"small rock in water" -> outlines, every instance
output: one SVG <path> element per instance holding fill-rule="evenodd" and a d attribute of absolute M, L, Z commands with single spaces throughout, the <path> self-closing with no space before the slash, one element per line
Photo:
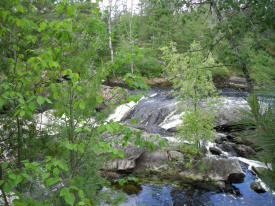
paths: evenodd
<path fill-rule="evenodd" d="M 181 152 L 175 151 L 170 151 L 168 152 L 169 158 L 170 159 L 173 161 L 182 161 L 184 157 L 184 156 Z"/>
<path fill-rule="evenodd" d="M 248 146 L 241 144 L 236 144 L 234 147 L 235 150 L 239 156 L 244 157 L 249 157 L 254 155 L 257 153 L 249 146 Z"/>
<path fill-rule="evenodd" d="M 229 153 L 234 156 L 237 156 L 237 154 L 234 148 L 235 144 L 230 142 L 228 142 L 218 145 L 220 149 L 224 151 Z"/>
<path fill-rule="evenodd" d="M 260 183 L 261 182 L 254 182 L 250 184 L 250 188 L 256 192 L 259 193 L 265 193 L 266 191 L 262 186 Z"/>
<path fill-rule="evenodd" d="M 229 141 L 226 135 L 221 135 L 223 136 L 216 137 L 214 140 L 215 143 L 219 144 L 223 144 L 225 142 Z"/>
<path fill-rule="evenodd" d="M 219 149 L 214 147 L 210 147 L 209 150 L 213 155 L 221 155 L 222 153 L 223 152 Z"/>
<path fill-rule="evenodd" d="M 166 130 L 169 132 L 176 133 L 177 132 L 177 128 L 175 127 L 173 127 Z"/>
<path fill-rule="evenodd" d="M 263 167 L 260 167 L 252 166 L 252 171 L 258 175 L 259 176 L 263 175 L 263 173 L 265 173 L 267 169 Z"/>

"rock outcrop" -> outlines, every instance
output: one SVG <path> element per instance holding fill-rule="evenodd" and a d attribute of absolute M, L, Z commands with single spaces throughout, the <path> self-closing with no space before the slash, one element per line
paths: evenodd
<path fill-rule="evenodd" d="M 250 184 L 250 188 L 256 192 L 259 193 L 265 193 L 266 191 L 262 186 L 260 183 L 261 182 L 254 182 Z"/>
<path fill-rule="evenodd" d="M 199 161 L 192 163 L 194 164 L 192 168 L 186 168 L 185 163 L 184 154 L 178 151 L 175 144 L 168 145 L 163 148 L 157 148 L 151 152 L 144 148 L 140 148 L 130 143 L 126 147 L 122 148 L 125 154 L 123 159 L 112 160 L 105 169 L 120 173 L 120 172 L 127 173 L 131 172 L 137 175 L 149 174 L 153 173 L 168 178 L 177 179 L 187 183 L 195 183 L 195 184 L 203 182 L 212 185 L 217 188 L 224 189 L 227 183 L 229 184 L 234 183 L 241 183 L 244 179 L 245 175 L 237 159 L 214 158 L 206 157 Z M 155 139 L 150 139 L 157 145 L 159 140 Z M 144 138 L 148 137 L 149 134 L 144 133 Z"/>
<path fill-rule="evenodd" d="M 103 102 L 97 106 L 97 110 L 99 111 L 108 107 L 106 103 L 114 102 L 112 103 L 122 104 L 122 103 L 127 101 L 126 97 L 128 93 L 128 90 L 123 88 L 117 88 L 104 85 L 102 85 L 101 88 L 102 92 Z"/>
<path fill-rule="evenodd" d="M 183 180 L 190 182 L 208 182 L 216 185 L 221 188 L 225 187 L 225 183 L 239 183 L 243 182 L 245 175 L 238 161 L 233 159 L 227 159 L 219 158 L 221 159 L 211 158 L 206 158 L 208 157 L 204 158 L 200 161 L 190 170 L 188 170 L 180 172 L 180 175 Z"/>
<path fill-rule="evenodd" d="M 222 151 L 218 148 L 214 147 L 210 147 L 209 150 L 213 155 L 218 155 L 218 156 L 222 154 Z"/>

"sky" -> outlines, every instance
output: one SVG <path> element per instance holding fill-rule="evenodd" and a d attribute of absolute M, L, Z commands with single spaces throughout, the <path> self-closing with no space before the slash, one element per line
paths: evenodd
<path fill-rule="evenodd" d="M 115 6 L 116 3 L 116 7 L 117 6 L 119 10 L 123 10 L 123 5 L 128 7 L 127 8 L 129 11 L 131 6 L 131 1 L 133 1 L 133 10 L 136 11 L 138 10 L 138 6 L 139 0 L 112 0 L 112 6 Z M 101 4 L 100 2 L 100 7 L 102 8 L 106 8 L 109 4 L 109 0 L 103 0 Z"/>

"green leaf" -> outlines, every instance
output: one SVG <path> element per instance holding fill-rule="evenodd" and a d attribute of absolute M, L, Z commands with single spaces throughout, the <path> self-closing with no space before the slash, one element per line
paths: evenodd
<path fill-rule="evenodd" d="M 72 150 L 74 149 L 74 145 L 69 142 L 65 142 L 64 145 L 67 149 Z"/>
<path fill-rule="evenodd" d="M 6 169 L 8 167 L 8 163 L 7 162 L 3 162 L 5 163 L 2 163 L 2 169 Z"/>
<path fill-rule="evenodd" d="M 50 178 L 46 180 L 46 185 L 47 187 L 51 186 L 56 183 L 62 180 L 61 179 L 60 177 L 56 177 L 54 178 Z"/>
<path fill-rule="evenodd" d="M 50 104 L 52 104 L 52 101 L 50 99 L 46 98 L 45 97 L 45 101 Z"/>
<path fill-rule="evenodd" d="M 25 111 L 23 110 L 21 110 L 19 114 L 22 118 L 25 114 Z"/>
<path fill-rule="evenodd" d="M 85 106 L 85 102 L 83 101 L 81 101 L 79 105 L 79 108 L 82 110 L 84 110 L 86 105 Z"/>
<path fill-rule="evenodd" d="M 83 129 L 80 127 L 78 127 L 74 130 L 77 132 L 81 132 Z"/>
<path fill-rule="evenodd" d="M 44 31 L 46 27 L 46 23 L 44 22 L 43 21 L 40 25 L 40 28 L 37 30 L 40 32 Z"/>
<path fill-rule="evenodd" d="M 33 101 L 28 104 L 28 109 L 29 107 L 32 111 L 36 109 L 36 102 Z"/>
<path fill-rule="evenodd" d="M 73 193 L 68 193 L 70 194 L 65 195 L 65 199 L 66 203 L 70 204 L 68 205 L 73 205 L 75 200 L 75 197 Z"/>
<path fill-rule="evenodd" d="M 96 153 L 98 153 L 100 148 L 99 149 L 99 145 L 98 144 L 94 144 L 92 147 L 93 151 Z"/>
<path fill-rule="evenodd" d="M 67 195 L 65 194 L 69 193 L 69 189 L 65 187 L 61 189 L 60 194 L 61 197 Z"/>
<path fill-rule="evenodd" d="M 30 179 L 30 176 L 28 174 L 24 173 L 21 174 L 23 178 L 24 177 L 26 179 Z"/>
<path fill-rule="evenodd" d="M 70 77 L 72 81 L 73 82 L 77 82 L 79 78 L 79 74 L 77 73 L 72 73 L 71 72 Z"/>
<path fill-rule="evenodd" d="M 16 175 L 14 173 L 10 173 L 9 175 L 9 179 L 16 180 Z"/>
<path fill-rule="evenodd" d="M 122 150 L 118 150 L 117 153 L 117 154 L 120 158 L 124 158 L 124 154 Z"/>
<path fill-rule="evenodd" d="M 60 168 L 66 171 L 67 169 L 68 171 L 68 166 L 66 162 L 64 161 L 59 161 L 59 165 L 58 163 L 59 168 Z"/>
<path fill-rule="evenodd" d="M 61 73 L 62 77 L 63 76 L 67 75 L 68 71 L 67 70 L 63 70 Z"/>
<path fill-rule="evenodd" d="M 86 198 L 85 197 L 83 190 L 78 190 L 79 197 L 82 199 Z"/>
<path fill-rule="evenodd" d="M 97 96 L 96 99 L 97 103 L 100 104 L 104 101 L 103 97 L 100 95 L 101 96 Z"/>
<path fill-rule="evenodd" d="M 45 98 L 41 96 L 38 96 L 37 101 L 38 104 L 41 105 L 45 102 Z"/>
<path fill-rule="evenodd" d="M 1 98 L 0 99 L 0 110 L 5 103 L 5 100 Z"/>
<path fill-rule="evenodd" d="M 60 196 L 64 197 L 65 202 L 70 205 L 73 205 L 75 200 L 75 198 L 74 194 L 70 192 L 68 188 L 62 188 L 60 192 Z"/>
<path fill-rule="evenodd" d="M 54 168 L 53 171 L 54 176 L 58 176 L 60 172 L 58 168 Z"/>
<path fill-rule="evenodd" d="M 21 13 L 25 12 L 24 11 L 24 7 L 21 5 L 17 5 L 16 8 L 17 11 Z"/>
<path fill-rule="evenodd" d="M 82 87 L 78 85 L 77 88 L 78 91 L 81 91 L 82 89 Z"/>

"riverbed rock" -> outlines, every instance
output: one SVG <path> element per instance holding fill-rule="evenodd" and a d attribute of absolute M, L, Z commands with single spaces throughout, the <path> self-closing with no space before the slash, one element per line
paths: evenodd
<path fill-rule="evenodd" d="M 144 148 L 142 148 L 138 147 L 133 144 L 130 143 L 126 146 L 128 147 L 116 146 L 116 148 L 121 149 L 124 153 L 124 158 L 122 159 L 116 159 L 111 161 L 107 164 L 105 168 L 106 170 L 115 171 L 129 171 L 133 170 L 136 166 L 136 160 L 143 154 L 144 150 Z"/>
<path fill-rule="evenodd" d="M 151 151 L 153 152 L 145 151 L 136 162 L 136 168 L 134 169 L 134 173 L 141 173 L 146 172 L 144 173 L 151 172 L 157 172 L 166 171 L 169 167 L 168 162 L 169 158 L 167 152 L 163 150 L 159 149 L 155 149 L 157 150 Z"/>
<path fill-rule="evenodd" d="M 239 156 L 248 158 L 249 157 L 256 155 L 256 154 L 255 150 L 251 147 L 243 144 L 237 144 L 232 142 L 226 141 L 228 142 L 223 142 L 222 144 L 218 144 L 218 147 L 222 150 L 226 152 L 227 152 L 233 156 Z"/>
<path fill-rule="evenodd" d="M 182 171 L 179 175 L 181 176 L 182 180 L 189 182 L 209 182 L 213 184 L 215 184 L 219 187 L 223 187 L 225 185 L 220 183 L 239 183 L 243 182 L 245 175 L 238 161 L 233 159 L 224 159 L 206 158 L 208 157 L 204 158 L 200 161 L 191 169 Z"/>
<path fill-rule="evenodd" d="M 138 104 L 130 111 L 123 117 L 122 121 L 123 121 L 130 124 L 132 120 L 136 120 L 136 125 L 140 127 L 146 127 L 153 131 L 155 133 L 159 132 L 157 131 L 160 129 L 156 126 L 161 126 L 161 128 L 166 130 L 166 128 L 162 127 L 161 125 L 165 120 L 172 112 L 176 110 L 177 106 L 173 100 L 167 98 L 166 95 L 160 94 L 159 94 L 155 96 L 147 99 L 144 99 L 140 100 Z"/>
<path fill-rule="evenodd" d="M 165 78 L 162 78 L 156 77 L 154 78 L 146 79 L 145 82 L 147 84 L 151 86 L 151 87 L 155 87 L 162 88 L 170 87 L 172 86 L 172 82 Z"/>
<path fill-rule="evenodd" d="M 250 188 L 256 192 L 259 193 L 265 193 L 266 191 L 262 186 L 260 183 L 261 182 L 254 182 L 250 184 Z"/>
<path fill-rule="evenodd" d="M 168 132 L 173 133 L 177 133 L 178 131 L 176 127 L 172 127 L 172 128 L 167 129 Z"/>
<path fill-rule="evenodd" d="M 237 156 L 237 154 L 234 148 L 235 147 L 235 143 L 227 142 L 222 143 L 224 144 L 219 144 L 217 145 L 221 150 L 226 152 L 233 156 Z"/>
<path fill-rule="evenodd" d="M 172 82 L 165 78 L 157 77 L 153 78 L 145 78 L 145 83 L 150 86 L 152 87 L 163 88 L 170 87 L 172 86 Z M 125 88 L 129 88 L 129 84 L 122 79 L 116 78 L 109 78 L 104 84 L 111 86 L 117 86 Z"/>
<path fill-rule="evenodd" d="M 184 160 L 184 156 L 181 152 L 175 151 L 168 151 L 169 160 L 174 161 L 183 161 Z"/>
<path fill-rule="evenodd" d="M 213 155 L 221 155 L 222 153 L 222 152 L 219 148 L 215 147 L 210 147 L 209 150 Z"/>
<path fill-rule="evenodd" d="M 131 127 L 145 131 L 149 133 L 158 134 L 162 135 L 163 136 L 170 136 L 172 133 L 168 131 L 157 125 L 148 125 L 138 124 L 134 124 L 136 125 L 131 125 Z"/>
<path fill-rule="evenodd" d="M 228 83 L 229 87 L 239 89 L 247 89 L 247 84 L 246 79 L 242 77 L 233 76 L 229 78 Z"/>
<path fill-rule="evenodd" d="M 235 144 L 234 147 L 235 151 L 236 151 L 238 156 L 245 157 L 247 158 L 252 156 L 257 154 L 256 153 L 250 146 L 248 146 L 241 144 Z"/>
<path fill-rule="evenodd" d="M 101 88 L 102 92 L 103 102 L 96 107 L 96 110 L 99 111 L 106 109 L 110 103 L 117 104 L 122 104 L 126 102 L 127 102 L 127 98 L 128 90 L 124 88 L 118 87 L 113 87 L 105 85 L 102 85 Z"/>
<path fill-rule="evenodd" d="M 266 173 L 267 172 L 267 168 L 262 167 L 258 167 L 252 166 L 252 171 L 258 175 L 260 177 Z"/>

